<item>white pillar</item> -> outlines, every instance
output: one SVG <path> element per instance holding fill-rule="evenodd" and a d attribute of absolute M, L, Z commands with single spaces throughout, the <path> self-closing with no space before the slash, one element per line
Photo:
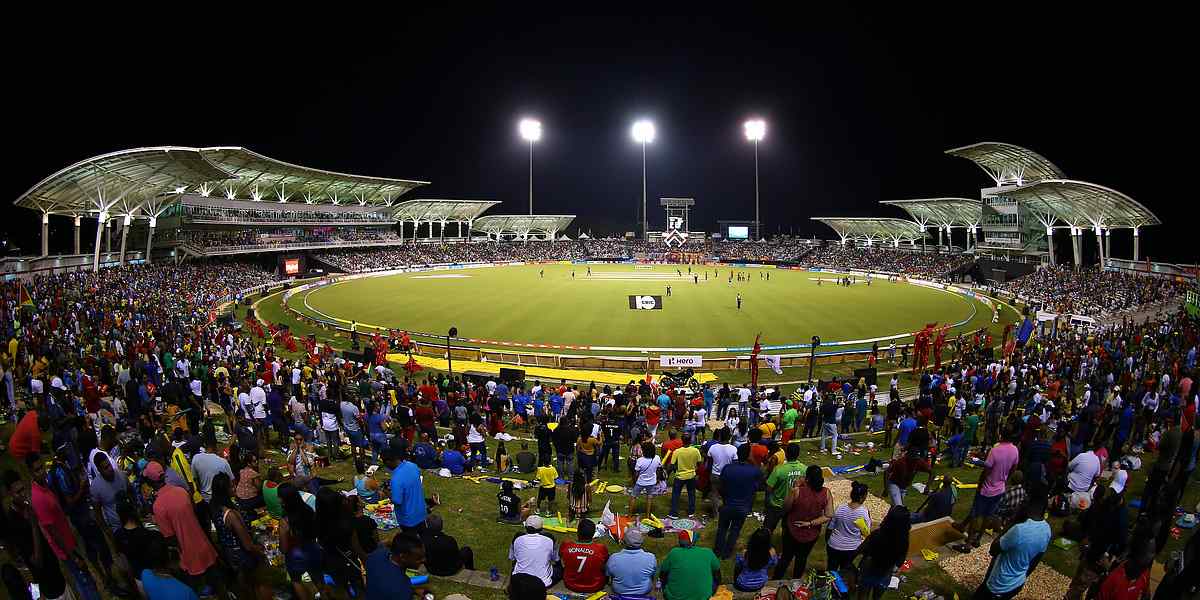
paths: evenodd
<path fill-rule="evenodd" d="M 943 228 L 939 226 L 938 229 L 938 250 L 939 254 L 942 250 L 943 242 Z"/>
<path fill-rule="evenodd" d="M 1105 242 L 1104 255 L 1106 259 L 1111 258 L 1111 229 L 1104 228 L 1104 234 Z"/>
<path fill-rule="evenodd" d="M 95 237 L 95 242 L 93 254 L 93 271 L 98 271 L 99 267 L 99 260 L 101 248 L 101 238 L 104 232 L 106 222 L 108 219 L 108 214 L 102 211 L 98 215 L 98 219 Z"/>
<path fill-rule="evenodd" d="M 1094 230 L 1097 243 L 1097 251 L 1099 258 L 1099 263 L 1102 270 L 1105 264 L 1104 246 L 1103 237 L 1103 231 L 1101 227 L 1095 225 Z"/>
<path fill-rule="evenodd" d="M 1052 227 L 1047 226 L 1045 230 L 1048 244 L 1048 252 L 1051 266 L 1056 266 L 1055 252 L 1053 236 L 1054 231 Z"/>
<path fill-rule="evenodd" d="M 126 250 L 128 233 L 130 228 L 131 220 L 131 215 L 125 215 L 122 224 L 120 247 L 120 265 L 124 267 L 126 259 Z"/>
<path fill-rule="evenodd" d="M 1082 263 L 1082 229 L 1074 226 L 1072 226 L 1070 230 L 1071 234 L 1074 263 L 1074 267 L 1076 271 L 1080 270 Z"/>
<path fill-rule="evenodd" d="M 402 218 L 399 222 L 399 234 L 401 244 L 403 244 L 405 238 L 404 221 Z"/>
<path fill-rule="evenodd" d="M 445 219 L 440 221 L 439 234 L 439 241 L 444 243 L 444 235 L 447 222 Z"/>
<path fill-rule="evenodd" d="M 152 264 L 152 246 L 156 221 L 157 220 L 155 216 L 151 216 L 149 219 L 148 233 L 146 245 L 146 250 L 144 259 L 147 264 Z"/>
<path fill-rule="evenodd" d="M 1140 237 L 1139 233 L 1140 229 L 1137 227 L 1133 227 L 1133 261 L 1136 262 L 1139 260 L 1140 254 Z"/>
<path fill-rule="evenodd" d="M 111 218 L 105 221 L 105 250 L 107 254 L 112 254 L 112 222 Z"/>
<path fill-rule="evenodd" d="M 42 213 L 41 232 L 41 256 L 48 256 L 49 219 L 49 213 Z"/>
<path fill-rule="evenodd" d="M 81 252 L 81 216 L 74 216 L 74 254 L 79 255 Z"/>

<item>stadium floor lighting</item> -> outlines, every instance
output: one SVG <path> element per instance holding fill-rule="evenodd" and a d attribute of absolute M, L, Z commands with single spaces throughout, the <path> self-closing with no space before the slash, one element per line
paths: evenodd
<path fill-rule="evenodd" d="M 643 204 L 642 208 L 643 222 L 643 239 L 648 239 L 647 197 L 646 184 L 646 145 L 654 140 L 656 133 L 655 125 L 649 120 L 642 119 L 634 123 L 632 127 L 631 132 L 633 139 L 642 146 Z"/>
<path fill-rule="evenodd" d="M 522 138 L 529 142 L 529 214 L 533 215 L 533 144 L 542 138 L 542 126 L 539 120 L 528 118 L 524 118 L 519 123 L 519 132 Z"/>
<path fill-rule="evenodd" d="M 752 119 L 744 122 L 744 131 L 747 139 L 754 143 L 755 183 L 755 238 L 762 239 L 760 219 L 759 196 L 758 143 L 765 138 L 766 130 L 766 122 L 761 119 Z"/>

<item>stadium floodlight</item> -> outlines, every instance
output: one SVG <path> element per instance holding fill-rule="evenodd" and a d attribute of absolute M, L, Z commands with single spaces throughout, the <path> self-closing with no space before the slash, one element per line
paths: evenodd
<path fill-rule="evenodd" d="M 631 130 L 634 141 L 642 144 L 653 143 L 656 132 L 654 124 L 648 120 L 640 120 L 635 122 Z"/>
<path fill-rule="evenodd" d="M 744 122 L 744 130 L 746 138 L 754 143 L 755 171 L 755 236 L 762 239 L 761 230 L 759 206 L 758 143 L 765 138 L 766 130 L 766 122 L 761 119 L 752 119 Z"/>
<path fill-rule="evenodd" d="M 542 126 L 539 120 L 528 118 L 520 120 L 518 128 L 522 138 L 529 142 L 529 215 L 533 214 L 533 144 L 542 138 Z"/>
<path fill-rule="evenodd" d="M 542 135 L 542 126 L 540 122 L 534 119 L 525 118 L 521 120 L 519 124 L 519 130 L 521 137 L 527 141 L 532 142 L 539 141 Z"/>
<path fill-rule="evenodd" d="M 647 198 L 646 183 L 646 145 L 654 140 L 656 132 L 654 124 L 650 120 L 642 119 L 634 123 L 632 127 L 631 132 L 633 139 L 642 146 L 643 170 L 643 204 L 642 208 L 643 222 L 643 240 L 648 240 Z"/>

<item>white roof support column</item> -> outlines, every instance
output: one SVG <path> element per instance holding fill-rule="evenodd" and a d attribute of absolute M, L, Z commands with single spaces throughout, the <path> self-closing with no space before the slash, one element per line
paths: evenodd
<path fill-rule="evenodd" d="M 1133 234 L 1133 252 L 1132 256 L 1135 263 L 1139 260 L 1140 252 L 1140 228 L 1135 226 L 1132 230 Z"/>
<path fill-rule="evenodd" d="M 44 257 L 48 256 L 49 219 L 49 213 L 43 211 L 41 221 L 41 256 Z"/>
<path fill-rule="evenodd" d="M 73 220 L 74 222 L 74 234 L 73 239 L 74 243 L 73 247 L 75 256 L 81 254 L 81 218 L 79 215 L 75 215 Z"/>
<path fill-rule="evenodd" d="M 132 216 L 129 214 L 125 214 L 123 218 L 121 233 L 119 261 L 120 265 L 124 266 L 126 262 L 126 251 L 128 234 L 132 220 Z"/>
<path fill-rule="evenodd" d="M 105 211 L 101 211 L 98 215 L 98 219 L 95 236 L 95 242 L 93 254 L 93 271 L 98 273 L 99 265 L 99 261 L 101 246 L 101 238 L 105 228 L 105 224 L 109 217 L 108 213 Z"/>

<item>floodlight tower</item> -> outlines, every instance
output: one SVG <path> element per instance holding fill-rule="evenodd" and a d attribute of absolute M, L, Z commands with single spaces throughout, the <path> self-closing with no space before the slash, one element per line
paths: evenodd
<path fill-rule="evenodd" d="M 765 138 L 766 128 L 766 124 L 764 120 L 760 119 L 752 119 L 744 122 L 744 130 L 746 138 L 754 144 L 755 180 L 755 237 L 762 239 L 759 208 L 759 180 L 758 157 L 758 145 L 761 140 Z"/>
<path fill-rule="evenodd" d="M 654 124 L 651 121 L 643 119 L 634 123 L 631 130 L 632 136 L 635 142 L 640 143 L 642 147 L 643 202 L 642 212 L 643 216 L 643 240 L 648 240 L 648 232 L 646 180 L 646 145 L 654 140 L 656 132 Z"/>
<path fill-rule="evenodd" d="M 529 142 L 529 214 L 533 215 L 533 147 L 535 142 L 539 141 L 542 135 L 542 127 L 540 121 L 526 117 L 519 122 L 519 132 L 522 138 Z"/>

